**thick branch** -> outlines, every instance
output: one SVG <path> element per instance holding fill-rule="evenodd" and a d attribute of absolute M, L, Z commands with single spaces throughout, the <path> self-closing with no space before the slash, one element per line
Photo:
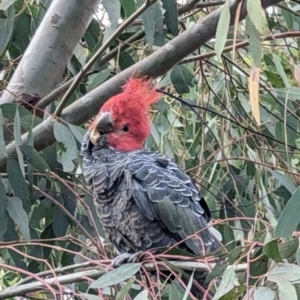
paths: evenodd
<path fill-rule="evenodd" d="M 145 75 L 155 77 L 160 76 L 164 74 L 185 57 L 187 56 L 214 37 L 222 8 L 219 8 L 191 28 L 185 31 L 155 52 L 151 55 L 115 76 L 84 96 L 68 107 L 64 109 L 61 118 L 66 121 L 73 124 L 80 125 L 91 118 L 103 103 L 118 92 L 120 88 L 131 75 L 140 76 Z M 33 129 L 34 141 L 34 146 L 38 151 L 43 149 L 55 142 L 53 131 L 54 119 L 51 117 Z M 234 22 L 235 14 L 239 1 L 233 1 L 230 6 L 231 16 L 231 25 Z M 9 157 L 14 157 L 16 154 L 15 143 L 13 142 L 7 146 L 7 152 Z M 262 4 L 264 8 L 278 3 L 280 0 L 262 0 Z M 244 6 L 240 15 L 241 20 L 246 17 L 246 9 Z M 21 141 L 26 142 L 28 134 L 24 134 Z M 3 159 L 0 162 L 0 166 L 4 166 L 7 160 Z"/>
<path fill-rule="evenodd" d="M 66 275 L 57 276 L 56 278 L 52 278 L 44 279 L 43 281 L 48 284 L 54 287 L 60 285 L 79 282 L 85 281 L 88 278 L 95 279 L 100 277 L 106 273 L 106 271 L 102 269 L 97 269 L 93 270 L 90 270 L 78 272 Z M 34 292 L 45 288 L 44 282 L 34 282 L 26 284 L 10 287 L 0 292 L 0 299 L 6 299 L 10 297 L 19 296 L 23 295 L 30 292 Z M 170 261 L 169 263 L 181 269 L 186 271 L 205 272 L 210 272 L 215 265 L 216 264 L 212 264 L 208 265 L 203 263 L 193 262 L 174 261 Z M 243 272 L 247 270 L 247 264 L 242 264 L 238 265 L 234 265 L 235 272 Z M 143 266 L 149 271 L 156 271 L 158 266 L 153 263 L 147 263 Z M 159 271 L 169 270 L 162 265 L 159 265 Z"/>
<path fill-rule="evenodd" d="M 0 99 L 0 104 L 16 101 L 16 96 L 25 93 L 29 95 L 37 95 L 42 98 L 49 93 L 61 80 L 66 68 L 67 63 L 71 57 L 74 50 L 78 42 L 86 30 L 95 12 L 98 8 L 100 0 L 78 0 L 68 1 L 54 0 L 48 10 L 25 53 L 12 78 L 6 90 Z"/>

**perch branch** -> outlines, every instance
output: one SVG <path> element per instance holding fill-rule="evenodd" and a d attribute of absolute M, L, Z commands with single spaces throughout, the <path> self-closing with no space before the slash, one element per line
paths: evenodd
<path fill-rule="evenodd" d="M 86 280 L 86 278 L 96 279 L 106 274 L 106 270 L 97 268 L 98 269 L 87 270 L 65 275 L 58 276 L 54 278 L 49 278 L 42 280 L 51 286 L 55 287 L 60 284 L 60 285 L 73 283 L 77 282 L 81 282 Z M 10 287 L 0 292 L 0 299 L 6 299 L 10 297 L 18 296 L 23 295 L 27 293 L 41 290 L 45 288 L 44 284 L 41 282 L 33 282 L 26 284 Z M 170 261 L 169 263 L 185 271 L 208 272 L 215 266 L 215 263 L 211 263 L 209 266 L 203 263 L 182 261 Z M 157 271 L 158 266 L 154 263 L 146 263 L 142 266 L 148 271 Z M 233 265 L 235 272 L 244 272 L 247 268 L 247 264 Z M 164 265 L 159 265 L 159 270 L 161 271 L 168 270 L 168 268 L 163 266 Z"/>

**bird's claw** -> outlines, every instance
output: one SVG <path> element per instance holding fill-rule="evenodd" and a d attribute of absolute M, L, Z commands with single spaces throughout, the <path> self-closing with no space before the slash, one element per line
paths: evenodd
<path fill-rule="evenodd" d="M 111 265 L 113 268 L 117 268 L 119 267 L 123 264 L 128 263 L 136 263 L 138 262 L 140 258 L 143 253 L 144 252 L 140 251 L 138 252 L 133 254 L 129 253 L 123 253 L 119 255 L 112 261 Z"/>

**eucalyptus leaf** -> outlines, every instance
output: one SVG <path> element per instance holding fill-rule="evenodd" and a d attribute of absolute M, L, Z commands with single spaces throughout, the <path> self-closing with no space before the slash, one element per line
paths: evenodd
<path fill-rule="evenodd" d="M 222 277 L 221 283 L 220 284 L 213 298 L 213 300 L 217 300 L 230 291 L 234 288 L 234 284 L 235 274 L 234 268 L 235 267 L 231 266 L 227 268 Z"/>
<path fill-rule="evenodd" d="M 98 289 L 120 283 L 128 279 L 134 275 L 140 270 L 141 264 L 139 263 L 129 263 L 127 264 L 121 265 L 120 267 L 109 272 L 105 274 L 99 278 L 95 281 L 91 283 L 90 288 L 98 288 Z"/>
<path fill-rule="evenodd" d="M 23 207 L 22 201 L 19 198 L 15 197 L 10 197 L 7 203 L 7 211 L 9 215 L 14 222 L 18 227 L 21 232 L 24 239 L 28 242 L 30 241 L 30 235 L 28 217 Z"/>
<path fill-rule="evenodd" d="M 298 187 L 294 192 L 286 205 L 283 210 L 278 221 L 277 227 L 276 228 L 275 235 L 279 237 L 287 237 L 291 235 L 294 230 L 296 230 L 297 227 L 300 221 L 299 217 L 300 205 L 300 200 L 299 202 L 300 194 L 300 187 Z"/>
<path fill-rule="evenodd" d="M 178 35 L 179 31 L 178 29 L 179 25 L 178 20 L 177 1 L 175 0 L 162 0 L 162 5 L 165 11 L 164 16 L 168 32 L 173 35 L 176 36 Z"/>
<path fill-rule="evenodd" d="M 229 2 L 230 1 L 226 0 L 221 12 L 217 27 L 216 36 L 215 50 L 218 58 L 220 59 L 222 53 L 226 42 L 230 23 L 230 15 Z"/>
<path fill-rule="evenodd" d="M 0 18 L 0 58 L 1 58 L 5 51 L 11 39 L 11 38 L 13 31 L 14 26 L 15 10 L 14 6 L 13 5 L 9 7 L 5 13 L 7 17 L 8 18 Z M 4 3 L 0 4 L 0 11 L 4 4 Z"/>
<path fill-rule="evenodd" d="M 76 141 L 73 135 L 68 127 L 64 125 L 59 122 L 55 122 L 54 127 L 54 135 L 56 140 L 64 145 L 65 147 L 66 148 L 62 149 L 61 157 L 61 162 L 63 166 L 63 168 L 65 172 L 69 172 L 73 171 L 75 167 L 74 162 L 77 158 L 77 148 Z"/>
<path fill-rule="evenodd" d="M 264 35 L 268 34 L 268 25 L 265 12 L 262 7 L 261 2 L 261 0 L 250 0 L 252 1 L 247 1 L 247 10 L 249 17 L 251 21 L 259 32 Z"/>
<path fill-rule="evenodd" d="M 254 300 L 263 300 L 261 299 L 268 300 L 275 300 L 276 296 L 274 291 L 271 288 L 262 286 L 263 287 L 258 287 L 258 288 L 254 293 Z"/>

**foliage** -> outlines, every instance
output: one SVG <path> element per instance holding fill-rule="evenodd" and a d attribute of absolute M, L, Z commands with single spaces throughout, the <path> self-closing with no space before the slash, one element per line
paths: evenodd
<path fill-rule="evenodd" d="M 298 1 L 286 1 L 264 11 L 259 0 L 248 1 L 246 7 L 237 6 L 235 12 L 239 16 L 245 8 L 249 13 L 246 19 L 230 27 L 230 1 L 191 1 L 183 4 L 172 1 L 147 1 L 149 8 L 131 24 L 124 23 L 145 3 L 140 0 L 103 1 L 103 6 L 89 25 L 83 37 L 78 37 L 78 43 L 64 71 L 63 78 L 51 97 L 44 95 L 17 95 L 15 102 L 0 104 L 0 159 L 7 159 L 0 178 L 0 248 L 1 286 L 0 299 L 13 299 L 13 294 L 5 294 L 7 288 L 39 283 L 28 296 L 38 299 L 66 293 L 77 299 L 154 299 L 160 288 L 161 299 L 190 299 L 192 285 L 197 285 L 187 273 L 185 263 L 179 267 L 169 262 L 185 257 L 192 261 L 196 259 L 176 250 L 158 255 L 146 253 L 144 258 L 147 263 L 127 265 L 112 271 L 108 264 L 115 253 L 105 242 L 102 227 L 96 215 L 91 193 L 84 181 L 81 170 L 80 144 L 87 124 L 73 124 L 60 117 L 61 109 L 70 106 L 84 96 L 149 56 L 205 18 L 213 18 L 216 10 L 221 7 L 219 22 L 214 34 L 217 38 L 211 40 L 172 67 L 155 81 L 162 93 L 161 101 L 153 108 L 153 127 L 147 146 L 167 154 L 181 165 L 198 184 L 213 214 L 214 226 L 220 230 L 227 252 L 219 254 L 216 265 L 211 255 L 198 260 L 213 267 L 207 278 L 206 299 L 236 299 L 240 297 L 259 299 L 297 299 L 300 295 L 299 209 L 300 125 L 299 29 L 300 25 Z M 52 1 L 3 0 L 0 4 L 0 89 L 5 91 L 23 56 Z M 52 122 L 56 143 L 51 142 L 39 152 L 36 147 L 36 127 L 41 124 L 46 127 Z M 66 97 L 66 90 L 83 67 L 87 73 Z M 119 25 L 120 18 L 125 29 L 109 43 L 106 48 L 102 48 Z M 10 144 L 14 139 L 16 151 L 15 156 L 11 154 Z M 47 280 L 56 276 L 60 285 L 56 285 Z M 173 278 L 167 278 L 163 270 L 173 273 Z M 151 278 L 160 269 L 160 277 Z M 95 55 L 101 49 L 101 59 Z M 39 106 L 46 99 L 47 106 Z M 55 113 L 56 118 L 45 119 Z M 97 269 L 93 273 L 86 267 Z"/>

